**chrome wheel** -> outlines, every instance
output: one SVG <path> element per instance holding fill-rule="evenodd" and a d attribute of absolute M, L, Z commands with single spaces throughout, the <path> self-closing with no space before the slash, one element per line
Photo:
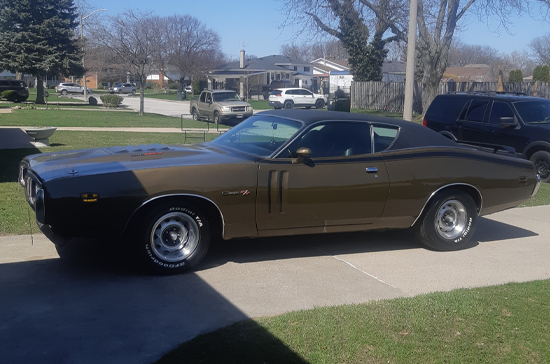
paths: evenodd
<path fill-rule="evenodd" d="M 149 243 L 153 253 L 159 258 L 167 262 L 178 262 L 187 258 L 194 252 L 198 245 L 200 238 L 199 227 L 194 219 L 190 216 L 181 212 L 174 212 L 164 215 L 156 221 L 152 228 Z"/>
<path fill-rule="evenodd" d="M 536 165 L 535 163 L 535 168 L 538 174 L 544 179 L 544 178 L 548 178 L 550 174 L 550 166 L 548 162 L 549 161 L 544 160 L 540 159 L 542 160 L 537 160 Z"/>
<path fill-rule="evenodd" d="M 439 208 L 435 216 L 435 227 L 437 232 L 442 238 L 451 240 L 460 236 L 465 231 L 467 224 L 468 214 L 464 205 L 459 200 L 447 200 Z"/>

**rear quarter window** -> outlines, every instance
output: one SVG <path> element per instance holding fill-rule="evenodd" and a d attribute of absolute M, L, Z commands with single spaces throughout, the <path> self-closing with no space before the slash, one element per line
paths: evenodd
<path fill-rule="evenodd" d="M 435 121 L 443 123 L 454 123 L 458 118 L 465 105 L 468 100 L 467 98 L 462 96 L 446 95 L 440 95 L 435 98 L 430 105 L 426 113 L 425 118 L 429 121 Z"/>

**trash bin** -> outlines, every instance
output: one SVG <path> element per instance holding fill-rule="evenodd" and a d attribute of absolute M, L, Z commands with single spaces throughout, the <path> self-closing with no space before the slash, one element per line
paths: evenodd
<path fill-rule="evenodd" d="M 179 90 L 177 91 L 178 97 L 178 101 L 182 101 L 186 99 L 186 91 L 184 90 Z"/>
<path fill-rule="evenodd" d="M 337 111 L 350 112 L 351 107 L 351 103 L 349 98 L 345 97 L 343 98 L 333 98 L 329 100 L 329 105 L 328 103 L 327 108 L 328 110 Z"/>

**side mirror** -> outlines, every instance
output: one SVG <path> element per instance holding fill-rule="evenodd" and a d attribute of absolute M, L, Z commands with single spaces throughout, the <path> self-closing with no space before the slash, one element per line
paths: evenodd
<path fill-rule="evenodd" d="M 513 117 L 501 117 L 500 120 L 500 125 L 506 128 L 512 128 L 517 126 L 518 124 L 515 120 L 515 118 Z"/>
<path fill-rule="evenodd" d="M 302 147 L 297 150 L 295 154 L 297 155 L 297 158 L 292 161 L 293 164 L 298 164 L 303 163 L 304 159 L 309 159 L 311 155 L 311 150 L 308 148 L 306 148 Z"/>

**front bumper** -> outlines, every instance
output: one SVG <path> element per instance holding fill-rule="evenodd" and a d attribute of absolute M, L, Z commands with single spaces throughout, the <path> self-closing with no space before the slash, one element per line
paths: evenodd
<path fill-rule="evenodd" d="M 537 193 L 540 187 L 541 183 L 541 178 L 539 174 L 537 174 L 536 177 L 537 180 L 534 187 L 531 197 L 535 196 Z"/>

